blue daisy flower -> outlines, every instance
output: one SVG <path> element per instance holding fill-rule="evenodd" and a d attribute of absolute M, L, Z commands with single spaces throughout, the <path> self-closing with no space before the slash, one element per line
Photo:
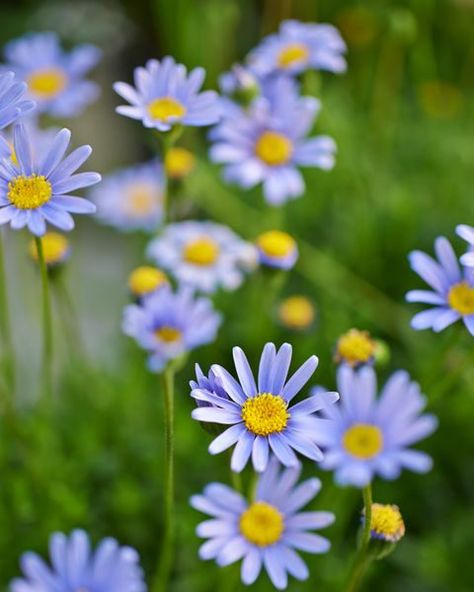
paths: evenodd
<path fill-rule="evenodd" d="M 346 50 L 346 46 L 338 30 L 333 26 L 326 24 L 302 23 L 295 20 L 288 20 L 281 23 L 278 33 L 266 37 L 257 48 L 252 51 L 248 59 L 248 63 L 255 72 L 261 76 L 266 76 L 277 72 L 289 74 L 298 74 L 309 69 L 325 70 L 336 73 L 340 73 L 346 71 L 346 62 L 343 55 Z"/>
<path fill-rule="evenodd" d="M 198 421 L 221 424 L 230 426 L 209 445 L 210 454 L 217 454 L 235 445 L 231 461 L 231 469 L 236 472 L 242 471 L 250 458 L 256 471 L 261 472 L 266 469 L 271 451 L 286 466 L 295 466 L 298 462 L 295 451 L 315 461 L 321 461 L 323 456 L 317 444 L 318 433 L 314 428 L 318 420 L 314 417 L 315 412 L 338 400 L 338 394 L 333 392 L 317 394 L 291 406 L 291 402 L 311 377 L 318 364 L 318 357 L 312 356 L 287 380 L 292 354 L 292 346 L 286 343 L 277 351 L 273 343 L 266 343 L 259 364 L 257 384 L 244 352 L 238 346 L 232 350 L 239 383 L 220 365 L 211 366 L 213 373 L 228 396 L 228 401 L 221 394 L 199 387 L 193 390 L 191 394 L 195 399 L 212 403 L 210 407 L 201 406 L 192 411 L 192 417 Z"/>
<path fill-rule="evenodd" d="M 4 129 L 35 108 L 35 102 L 24 98 L 27 88 L 26 83 L 15 80 L 15 73 L 7 71 L 0 74 L 0 130 Z M 4 158 L 9 156 L 11 151 L 11 147 L 7 139 L 0 135 L 0 158 Z"/>
<path fill-rule="evenodd" d="M 103 539 L 95 550 L 92 549 L 88 535 L 82 530 L 75 530 L 69 537 L 60 533 L 52 534 L 50 541 L 50 554 L 51 566 L 35 553 L 27 552 L 21 557 L 21 567 L 24 577 L 16 579 L 11 583 L 11 592 L 54 592 L 70 590 L 90 590 L 96 592 L 146 592 L 146 587 L 137 552 L 129 547 L 121 546 L 112 538 Z"/>
<path fill-rule="evenodd" d="M 147 254 L 157 265 L 171 272 L 179 282 L 189 285 L 203 292 L 214 292 L 221 287 L 227 290 L 234 290 L 240 286 L 243 280 L 245 270 L 249 270 L 256 265 L 257 257 L 255 248 L 232 232 L 228 227 L 211 222 L 186 221 L 169 225 L 164 230 L 160 237 L 153 240 L 148 247 Z"/>
<path fill-rule="evenodd" d="M 70 195 L 75 190 L 92 185 L 100 181 L 100 174 L 93 172 L 73 173 L 85 162 L 92 152 L 91 147 L 86 145 L 76 149 L 64 158 L 65 153 L 70 143 L 71 133 L 67 128 L 59 131 L 43 154 L 39 154 L 23 125 L 18 123 L 14 130 L 14 150 L 16 162 L 5 158 L 0 164 L 0 224 L 9 223 L 14 230 L 27 226 L 33 234 L 40 236 L 46 233 L 46 222 L 64 231 L 71 231 L 74 227 L 74 221 L 70 213 L 87 214 L 95 212 L 95 206 L 88 200 Z"/>
<path fill-rule="evenodd" d="M 288 581 L 288 574 L 301 581 L 309 577 L 308 568 L 296 551 L 316 554 L 327 553 L 331 543 L 324 537 L 311 531 L 326 528 L 334 522 L 335 518 L 331 512 L 319 511 L 299 511 L 317 495 L 321 487 L 320 479 L 312 478 L 297 485 L 301 472 L 301 465 L 282 470 L 274 458 L 266 470 L 259 478 L 254 499 L 249 503 L 243 496 L 224 484 L 212 483 L 205 487 L 202 495 L 191 496 L 190 504 L 197 510 L 209 515 L 212 519 L 202 522 L 197 528 L 197 535 L 208 540 L 199 548 L 200 559 L 207 560 L 214 559 L 219 566 L 224 567 L 242 559 L 241 578 L 244 584 L 249 585 L 255 582 L 263 567 L 276 589 L 286 589 Z"/>
<path fill-rule="evenodd" d="M 161 61 L 155 60 L 149 60 L 144 68 L 140 67 L 135 69 L 134 76 L 135 87 L 123 82 L 116 82 L 113 89 L 131 105 L 117 107 L 117 113 L 138 120 L 142 120 L 144 126 L 148 128 L 154 128 L 160 131 L 169 131 L 173 125 L 180 124 L 186 126 L 206 126 L 216 123 L 220 116 L 219 102 L 217 93 L 213 91 L 199 92 L 204 81 L 205 73 L 204 68 L 196 68 L 187 75 L 185 65 L 177 64 L 173 58 L 168 56 Z"/>
<path fill-rule="evenodd" d="M 221 322 L 221 315 L 214 310 L 211 300 L 204 298 L 195 298 L 192 288 L 180 287 L 176 293 L 166 284 L 157 291 L 148 296 L 143 297 L 139 304 L 129 305 L 125 308 L 122 327 L 125 334 L 135 339 L 140 346 L 150 353 L 148 364 L 151 371 L 158 372 L 162 370 L 168 362 L 177 358 L 197 347 L 214 341 Z"/>
<path fill-rule="evenodd" d="M 433 305 L 433 307 L 417 314 L 412 319 L 411 326 L 415 329 L 419 330 L 431 328 L 436 332 L 440 332 L 461 318 L 469 332 L 474 336 L 474 278 L 472 273 L 461 269 L 454 251 L 449 241 L 443 237 L 438 237 L 435 242 L 435 251 L 438 261 L 419 251 L 414 251 L 408 255 L 411 267 L 433 290 L 412 290 L 407 293 L 406 298 L 408 302 L 418 302 Z"/>
<path fill-rule="evenodd" d="M 67 53 L 62 50 L 58 34 L 51 32 L 44 33 L 31 33 L 8 43 L 5 48 L 4 53 L 8 69 L 13 70 L 17 76 L 28 84 L 28 96 L 36 101 L 38 111 L 57 117 L 71 117 L 79 115 L 89 104 L 96 100 L 99 94 L 99 88 L 96 84 L 83 78 L 98 62 L 102 54 L 101 50 L 95 46 L 88 44 L 78 45 L 71 52 Z"/>
<path fill-rule="evenodd" d="M 372 366 L 364 366 L 357 370 L 345 364 L 338 368 L 337 381 L 340 398 L 340 404 L 326 407 L 322 412 L 324 418 L 317 420 L 318 438 L 324 452 L 324 458 L 320 465 L 323 469 L 335 471 L 335 481 L 341 485 L 367 486 L 376 475 L 388 480 L 397 479 L 403 467 L 423 474 L 431 469 L 432 459 L 426 454 L 408 447 L 431 434 L 437 428 L 437 419 L 432 415 L 421 413 L 426 404 L 426 399 L 420 392 L 418 384 L 412 381 L 405 371 L 396 371 L 388 380 L 378 398 L 376 375 Z M 321 387 L 316 387 L 313 392 L 319 392 Z"/>
<path fill-rule="evenodd" d="M 163 218 L 163 172 L 162 165 L 155 161 L 132 166 L 105 176 L 101 184 L 90 192 L 89 197 L 97 206 L 97 219 L 103 223 L 125 232 L 139 230 L 150 232 L 156 230 Z"/>
<path fill-rule="evenodd" d="M 461 256 L 460 261 L 465 266 L 470 268 L 474 267 L 474 227 L 467 225 L 458 225 L 456 228 L 456 233 L 462 238 L 467 241 L 469 245 L 469 249 L 466 253 Z"/>
<path fill-rule="evenodd" d="M 294 82 L 284 77 L 279 77 L 264 85 L 261 96 L 254 100 L 246 110 L 240 109 L 231 117 L 225 117 L 222 121 L 211 133 L 211 139 L 214 143 L 210 151 L 210 157 L 215 162 L 225 164 L 224 177 L 226 181 L 237 184 L 243 188 L 248 189 L 262 183 L 264 196 L 267 202 L 273 205 L 280 205 L 303 194 L 305 189 L 304 180 L 297 167 L 316 167 L 327 170 L 334 166 L 334 154 L 336 147 L 333 139 L 327 136 L 306 137 L 313 125 L 314 120 L 319 110 L 319 101 L 311 97 L 300 97 Z"/>
<path fill-rule="evenodd" d="M 257 237 L 256 241 L 259 257 L 260 264 L 272 268 L 288 270 L 294 266 L 299 256 L 297 245 L 294 239 L 288 233 L 277 230 L 271 230 L 263 233 Z"/>

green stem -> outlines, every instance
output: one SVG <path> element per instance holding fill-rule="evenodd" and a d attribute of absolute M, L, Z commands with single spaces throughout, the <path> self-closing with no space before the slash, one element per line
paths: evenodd
<path fill-rule="evenodd" d="M 183 131 L 183 127 L 180 125 L 175 125 L 170 131 L 158 133 L 158 137 L 161 147 L 161 154 L 163 170 L 163 184 L 162 197 L 163 211 L 162 226 L 168 222 L 170 206 L 169 201 L 169 193 L 170 185 L 165 165 L 168 152 L 176 143 Z"/>
<path fill-rule="evenodd" d="M 372 511 L 372 492 L 371 485 L 370 483 L 363 489 L 364 511 L 364 523 L 361 537 L 359 542 L 359 546 L 345 590 L 345 592 L 356 592 L 359 588 L 362 578 L 371 559 L 367 552 L 370 540 L 370 531 Z"/>
<path fill-rule="evenodd" d="M 36 248 L 37 250 L 42 282 L 42 304 L 43 326 L 43 361 L 42 365 L 43 397 L 45 401 L 50 401 L 52 396 L 53 382 L 53 333 L 50 292 L 48 271 L 44 256 L 42 241 L 40 237 L 35 237 Z"/>
<path fill-rule="evenodd" d="M 3 238 L 3 233 L 0 233 L 0 327 L 3 351 L 3 364 L 7 395 L 6 406 L 13 407 L 13 396 L 15 385 L 15 359 L 10 327 L 8 296 L 5 263 L 4 245 Z"/>
<path fill-rule="evenodd" d="M 153 587 L 153 592 L 168 592 L 168 585 L 172 567 L 174 552 L 175 533 L 174 522 L 174 368 L 169 365 L 162 375 L 165 418 L 165 475 L 164 498 L 164 532 L 162 545 Z"/>

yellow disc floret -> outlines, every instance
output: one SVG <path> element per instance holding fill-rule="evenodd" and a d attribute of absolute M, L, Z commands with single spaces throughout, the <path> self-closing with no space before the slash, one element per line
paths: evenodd
<path fill-rule="evenodd" d="M 367 331 L 362 331 L 355 329 L 351 329 L 339 338 L 336 348 L 336 361 L 339 362 L 343 361 L 352 366 L 360 364 L 366 363 L 373 358 L 376 348 L 376 343 Z"/>
<path fill-rule="evenodd" d="M 152 100 L 148 106 L 148 112 L 151 118 L 165 122 L 171 119 L 178 119 L 183 117 L 186 112 L 186 108 L 177 100 L 171 97 L 163 97 Z"/>
<path fill-rule="evenodd" d="M 181 179 L 187 176 L 194 168 L 196 163 L 196 159 L 193 153 L 186 149 L 181 147 L 174 147 L 167 152 L 165 160 L 165 168 L 169 177 L 175 179 Z"/>
<path fill-rule="evenodd" d="M 383 436 L 381 431 L 377 426 L 369 424 L 360 423 L 353 425 L 347 429 L 343 436 L 343 445 L 346 451 L 353 456 L 359 459 L 366 460 L 373 458 L 381 452 L 383 448 Z"/>
<path fill-rule="evenodd" d="M 260 436 L 266 436 L 283 431 L 287 425 L 290 415 L 287 409 L 287 403 L 281 396 L 268 393 L 260 393 L 253 397 L 247 399 L 242 407 L 242 418 L 247 429 L 253 433 Z"/>
<path fill-rule="evenodd" d="M 307 62 L 310 56 L 310 53 L 308 48 L 305 44 L 301 43 L 293 43 L 289 44 L 281 50 L 278 56 L 278 66 L 285 69 L 297 64 L 303 64 Z"/>
<path fill-rule="evenodd" d="M 44 99 L 53 98 L 66 88 L 67 78 L 63 70 L 56 68 L 45 68 L 32 73 L 27 78 L 28 88 L 30 92 L 36 95 L 40 98 Z"/>
<path fill-rule="evenodd" d="M 219 245 L 209 237 L 204 237 L 193 240 L 185 244 L 183 254 L 184 260 L 192 264 L 200 266 L 209 266 L 215 263 L 219 255 Z"/>
<path fill-rule="evenodd" d="M 256 241 L 257 246 L 266 256 L 274 258 L 284 258 L 291 254 L 296 248 L 296 244 L 293 238 L 285 232 L 277 230 L 272 230 L 264 233 L 259 236 Z"/>
<path fill-rule="evenodd" d="M 304 296 L 295 295 L 287 298 L 281 302 L 278 311 L 278 316 L 281 323 L 286 327 L 291 329 L 300 330 L 306 329 L 313 323 L 315 315 L 314 307 L 310 300 Z"/>
<path fill-rule="evenodd" d="M 128 286 L 131 292 L 136 296 L 142 296 L 153 292 L 163 285 L 169 283 L 166 275 L 160 269 L 150 266 L 140 266 L 131 273 L 128 279 Z"/>
<path fill-rule="evenodd" d="M 167 326 L 163 326 L 156 330 L 155 335 L 158 339 L 167 343 L 172 343 L 180 340 L 182 335 L 181 331 L 175 327 Z"/>
<path fill-rule="evenodd" d="M 283 516 L 279 510 L 266 502 L 256 501 L 251 504 L 242 514 L 240 518 L 240 533 L 250 542 L 261 547 L 265 547 L 273 544 L 279 541 L 284 530 L 284 521 Z"/>
<path fill-rule="evenodd" d="M 470 286 L 467 282 L 462 282 L 452 286 L 448 294 L 448 302 L 451 308 L 462 315 L 469 315 L 474 314 L 474 288 Z"/>
<path fill-rule="evenodd" d="M 280 166 L 286 164 L 291 158 L 293 151 L 293 144 L 291 140 L 282 133 L 271 131 L 264 131 L 258 138 L 255 145 L 255 155 L 266 164 L 270 166 Z"/>
<path fill-rule="evenodd" d="M 370 528 L 372 537 L 382 539 L 386 541 L 394 543 L 400 540 L 405 535 L 405 527 L 403 519 L 398 506 L 385 504 L 373 503 L 372 505 L 371 520 Z"/>
<path fill-rule="evenodd" d="M 29 176 L 25 176 L 21 175 L 14 178 L 8 183 L 8 200 L 19 209 L 36 209 L 49 201 L 52 196 L 52 188 L 50 182 L 43 176 L 34 174 Z"/>
<path fill-rule="evenodd" d="M 41 238 L 43 254 L 46 265 L 53 266 L 64 261 L 68 255 L 69 249 L 69 242 L 64 235 L 54 232 L 48 232 Z M 37 262 L 39 260 L 36 242 L 34 240 L 29 243 L 28 250 L 29 254 L 33 260 Z"/>

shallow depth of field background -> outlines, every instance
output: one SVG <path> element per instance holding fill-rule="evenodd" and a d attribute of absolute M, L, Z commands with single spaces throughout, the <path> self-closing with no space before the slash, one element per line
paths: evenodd
<path fill-rule="evenodd" d="M 229 225 L 248 239 L 276 224 L 297 236 L 302 258 L 288 278 L 283 293 L 306 293 L 318 307 L 315 328 L 304 334 L 292 334 L 261 314 L 268 309 L 268 293 L 249 280 L 237 293 L 219 295 L 216 302 L 227 318 L 216 343 L 194 352 L 177 380 L 177 478 L 179 546 L 173 592 L 228 589 L 235 570 L 199 562 L 194 528 L 202 516 L 188 507 L 187 498 L 211 480 L 229 481 L 227 455 L 208 456 L 209 435 L 190 416 L 192 404 L 186 382 L 193 377 L 193 362 L 230 364 L 231 346 L 241 344 L 255 364 L 264 342 L 289 340 L 295 348 L 295 365 L 314 352 L 321 358 L 315 381 L 334 388 L 333 346 L 339 334 L 352 327 L 367 329 L 390 345 L 391 359 L 379 372 L 382 380 L 394 369 L 406 368 L 421 385 L 441 423 L 439 430 L 420 446 L 434 457 L 435 469 L 426 476 L 404 473 L 396 483 L 374 482 L 375 501 L 398 503 L 407 524 L 407 536 L 389 559 L 374 566 L 365 584 L 365 590 L 430 592 L 474 590 L 472 551 L 474 544 L 474 343 L 460 323 L 441 334 L 411 331 L 408 319 L 419 307 L 404 303 L 404 292 L 422 284 L 408 266 L 406 253 L 415 248 L 431 250 L 434 238 L 441 233 L 451 237 L 461 252 L 465 245 L 453 236 L 456 223 L 473 224 L 474 120 L 474 0 L 350 1 L 336 0 L 169 0 L 89 2 L 19 2 L 1 9 L 0 43 L 31 30 L 58 30 L 67 44 L 90 40 L 103 48 L 106 56 L 94 76 L 103 88 L 102 99 L 70 123 L 75 144 L 89 143 L 95 148 L 89 168 L 103 173 L 150 158 L 155 147 L 140 124 L 113 113 L 120 101 L 110 88 L 114 80 L 131 80 L 132 69 L 150 58 L 170 54 L 190 67 L 202 65 L 207 69 L 206 87 L 214 88 L 218 74 L 239 60 L 285 17 L 337 24 L 349 46 L 347 75 L 319 74 L 310 79 L 307 90 L 321 98 L 323 107 L 315 132 L 333 135 L 339 147 L 334 171 L 308 170 L 306 196 L 280 210 L 264 207 L 260 189 L 245 194 L 220 182 L 218 169 L 207 162 L 205 133 L 188 130 L 181 143 L 200 153 L 200 164 L 181 191 L 191 206 L 186 217 L 211 218 Z M 162 409 L 158 377 L 146 373 L 143 353 L 120 333 L 121 308 L 127 301 L 126 278 L 132 267 L 144 262 L 145 235 L 122 235 L 83 218 L 71 238 L 74 252 L 67 274 L 79 315 L 86 353 L 68 340 L 58 319 L 55 350 L 60 353 L 54 433 L 46 435 L 34 413 L 40 358 L 40 280 L 25 254 L 28 234 L 8 232 L 8 270 L 15 343 L 19 360 L 19 396 L 24 418 L 16 435 L 0 424 L 0 589 L 18 572 L 17 558 L 27 548 L 44 552 L 51 531 L 84 527 L 95 540 L 110 534 L 139 550 L 146 571 L 152 570 L 160 540 Z M 354 547 L 360 502 L 357 490 L 334 488 L 331 475 L 317 471 L 325 484 L 313 507 L 336 512 L 338 521 L 326 531 L 334 546 L 327 556 L 306 556 L 312 576 L 307 583 L 290 582 L 290 591 L 339 592 Z M 271 590 L 268 579 L 262 575 L 254 590 Z"/>

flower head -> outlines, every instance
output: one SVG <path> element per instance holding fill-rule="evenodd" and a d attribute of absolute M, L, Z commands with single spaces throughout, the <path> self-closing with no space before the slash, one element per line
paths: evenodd
<path fill-rule="evenodd" d="M 286 298 L 280 302 L 278 309 L 278 318 L 282 325 L 288 329 L 300 331 L 308 328 L 313 324 L 315 316 L 315 308 L 312 302 L 307 297 L 300 295 L 294 295 Z"/>
<path fill-rule="evenodd" d="M 362 331 L 353 328 L 341 336 L 338 340 L 336 347 L 335 359 L 337 363 L 344 362 L 354 367 L 362 364 L 366 364 L 373 361 L 375 354 L 377 345 L 370 335 L 367 331 Z"/>
<path fill-rule="evenodd" d="M 133 337 L 142 348 L 149 352 L 150 356 L 148 362 L 150 370 L 157 372 L 161 371 L 166 365 L 170 361 L 201 345 L 208 344 L 215 340 L 218 329 L 221 323 L 221 316 L 213 309 L 212 302 L 206 298 L 195 298 L 192 289 L 182 287 L 175 293 L 170 287 L 165 285 L 160 289 L 141 299 L 139 304 L 128 305 L 124 310 L 123 325 L 123 330 L 126 335 Z"/>
<path fill-rule="evenodd" d="M 165 171 L 170 178 L 174 180 L 181 180 L 190 174 L 194 169 L 196 165 L 196 158 L 192 152 L 182 147 L 175 146 L 169 149 L 166 155 L 165 162 Z"/>
<path fill-rule="evenodd" d="M 146 587 L 137 552 L 129 547 L 119 545 L 115 539 L 107 538 L 102 540 L 95 551 L 92 547 L 88 536 L 83 530 L 74 530 L 69 537 L 60 533 L 52 534 L 50 541 L 50 553 L 51 567 L 34 552 L 26 552 L 21 559 L 21 566 L 24 577 L 16 579 L 11 584 L 11 592 L 55 592 L 62 590 L 105 592 L 146 592 Z"/>
<path fill-rule="evenodd" d="M 135 88 L 123 82 L 116 82 L 113 89 L 131 105 L 119 106 L 116 111 L 122 115 L 142 121 L 144 126 L 148 128 L 154 128 L 160 131 L 169 131 L 174 125 L 195 126 L 204 126 L 211 125 L 217 122 L 220 116 L 218 96 L 214 91 L 199 92 L 204 80 L 205 72 L 203 68 L 196 68 L 188 74 L 184 65 L 176 63 L 174 58 L 167 56 L 161 62 L 153 59 L 148 61 L 145 67 L 136 68 L 134 74 Z"/>
<path fill-rule="evenodd" d="M 474 279 L 473 274 L 461 269 L 457 258 L 449 241 L 443 237 L 438 237 L 435 242 L 435 250 L 438 261 L 419 251 L 413 251 L 409 257 L 411 267 L 433 290 L 412 290 L 407 293 L 406 298 L 408 302 L 420 302 L 434 306 L 413 316 L 411 324 L 413 328 L 418 330 L 430 328 L 438 333 L 461 318 L 469 332 L 474 336 Z"/>
<path fill-rule="evenodd" d="M 15 80 L 15 74 L 9 70 L 0 74 L 0 130 L 4 129 L 35 108 L 35 102 L 24 98 L 27 88 L 26 83 Z M 0 135 L 0 158 L 7 158 L 10 154 L 11 148 L 8 142 L 4 137 Z"/>
<path fill-rule="evenodd" d="M 318 554 L 328 552 L 331 543 L 325 538 L 309 531 L 325 528 L 334 522 L 334 515 L 329 512 L 314 511 L 300 512 L 303 507 L 317 495 L 321 486 L 319 479 L 313 478 L 296 485 L 301 472 L 301 466 L 281 470 L 275 458 L 258 480 L 255 498 L 250 504 L 243 496 L 227 486 L 219 483 L 210 483 L 202 494 L 191 497 L 191 506 L 213 518 L 198 525 L 197 536 L 208 539 L 199 550 L 200 558 L 206 560 L 214 559 L 219 566 L 225 566 L 242 559 L 241 574 L 242 582 L 247 585 L 252 584 L 258 577 L 263 566 L 276 589 L 286 589 L 289 574 L 300 580 L 308 579 L 308 569 L 295 550 Z"/>
<path fill-rule="evenodd" d="M 216 454 L 236 445 L 232 456 L 231 469 L 239 473 L 246 465 L 251 455 L 255 470 L 261 472 L 267 468 L 270 451 L 286 466 L 294 466 L 298 463 L 295 451 L 318 462 L 323 458 L 317 443 L 318 435 L 314 427 L 317 422 L 313 414 L 320 409 L 337 401 L 337 393 L 319 393 L 294 405 L 289 405 L 315 371 L 318 363 L 317 356 L 312 356 L 287 380 L 292 354 L 292 346 L 286 343 L 277 351 L 273 343 L 266 343 L 260 361 L 257 384 L 244 352 L 238 346 L 233 349 L 234 361 L 239 381 L 235 380 L 229 372 L 219 365 L 212 366 L 213 375 L 219 382 L 221 392 L 217 393 L 199 386 L 190 393 L 196 400 L 209 402 L 211 407 L 199 407 L 193 411 L 192 418 L 204 422 L 231 425 L 209 445 L 209 453 Z M 222 390 L 227 394 L 227 400 L 222 396 Z"/>
<path fill-rule="evenodd" d="M 74 221 L 70 213 L 87 214 L 95 212 L 95 206 L 88 200 L 70 195 L 75 190 L 92 185 L 100 181 L 100 174 L 93 172 L 74 173 L 88 158 L 92 150 L 90 146 L 81 146 L 64 158 L 71 136 L 70 130 L 64 129 L 60 130 L 50 143 L 47 150 L 40 154 L 33 144 L 23 124 L 18 124 L 14 131 L 14 148 L 17 164 L 5 159 L 0 164 L 0 224 L 10 223 L 12 228 L 17 229 L 27 226 L 32 233 L 38 236 L 44 235 L 46 231 L 46 221 L 64 231 L 71 231 L 74 227 Z"/>
<path fill-rule="evenodd" d="M 54 268 L 62 264 L 69 258 L 71 251 L 69 242 L 66 236 L 55 232 L 47 232 L 42 238 L 42 246 L 44 259 L 48 268 Z M 39 260 L 36 242 L 32 240 L 29 245 L 28 250 L 30 256 L 36 263 Z"/>
<path fill-rule="evenodd" d="M 122 231 L 130 231 L 141 230 L 149 232 L 156 230 L 163 217 L 163 174 L 162 167 L 155 161 L 132 166 L 105 176 L 102 183 L 90 193 L 90 198 L 97 206 L 97 219 L 104 223 Z"/>
<path fill-rule="evenodd" d="M 62 50 L 57 33 L 47 32 L 45 33 L 33 33 L 12 41 L 6 45 L 4 52 L 8 68 L 14 71 L 20 79 L 24 80 L 28 85 L 28 96 L 35 100 L 39 111 L 58 117 L 72 117 L 80 114 L 86 106 L 93 102 L 99 96 L 99 87 L 94 83 L 83 78 L 97 64 L 101 56 L 101 50 L 95 46 L 87 44 L 77 46 L 71 52 L 67 53 Z"/>
<path fill-rule="evenodd" d="M 175 276 L 178 281 L 184 283 L 204 292 L 213 292 L 220 287 L 229 290 L 234 290 L 241 284 L 244 276 L 243 271 L 255 266 L 256 258 L 255 250 L 252 245 L 243 240 L 225 226 L 211 222 L 186 221 L 168 225 L 160 236 L 151 242 L 147 251 L 149 257 L 159 265 Z"/>
<path fill-rule="evenodd" d="M 292 236 L 285 232 L 277 230 L 271 230 L 263 233 L 257 237 L 256 241 L 259 257 L 259 261 L 262 265 L 274 268 L 283 269 L 287 270 L 292 268 L 295 264 L 298 258 L 298 249 L 295 241 Z"/>
<path fill-rule="evenodd" d="M 169 285 L 169 281 L 165 273 L 156 267 L 146 266 L 139 266 L 131 272 L 128 278 L 128 286 L 131 294 L 137 298 L 140 298 L 154 292 L 165 285 Z"/>
<path fill-rule="evenodd" d="M 460 257 L 460 262 L 467 267 L 472 268 L 474 267 L 474 227 L 467 225 L 458 225 L 456 228 L 456 233 L 462 238 L 468 242 L 469 246 L 469 250 L 464 254 Z"/>
<path fill-rule="evenodd" d="M 405 527 L 403 519 L 399 509 L 397 505 L 373 503 L 371 509 L 371 516 L 370 533 L 372 538 L 392 543 L 398 542 L 405 535 Z"/>
<path fill-rule="evenodd" d="M 403 371 L 394 372 L 382 390 L 380 397 L 376 396 L 377 388 L 375 370 L 370 366 L 362 366 L 358 371 L 344 364 L 338 367 L 337 379 L 341 400 L 339 405 L 327 406 L 322 412 L 325 418 L 318 421 L 319 440 L 324 451 L 324 458 L 321 464 L 322 468 L 335 471 L 335 479 L 339 484 L 365 487 L 376 474 L 387 480 L 397 479 L 403 467 L 423 474 L 432 468 L 431 458 L 423 452 L 411 450 L 409 446 L 431 434 L 436 429 L 437 421 L 434 416 L 420 413 L 426 402 L 417 384 L 411 381 L 409 375 Z"/>

